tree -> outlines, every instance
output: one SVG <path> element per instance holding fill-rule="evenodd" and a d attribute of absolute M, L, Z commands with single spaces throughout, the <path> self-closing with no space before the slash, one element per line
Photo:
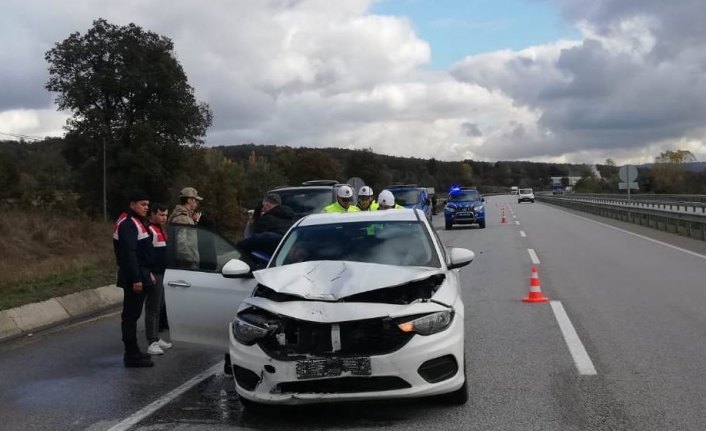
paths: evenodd
<path fill-rule="evenodd" d="M 661 153 L 656 159 L 656 163 L 665 163 L 680 164 L 690 162 L 695 162 L 696 159 L 692 152 L 687 150 L 668 150 Z"/>
<path fill-rule="evenodd" d="M 615 161 L 610 158 L 609 158 L 605 160 L 605 165 L 615 167 L 616 165 Z"/>
<path fill-rule="evenodd" d="M 124 203 L 125 196 L 131 189 L 142 189 L 153 195 L 163 194 L 177 171 L 184 166 L 186 155 L 185 148 L 203 144 L 202 138 L 212 121 L 212 113 L 206 104 L 196 102 L 193 91 L 181 66 L 175 57 L 171 40 L 132 24 L 117 26 L 99 18 L 85 34 L 74 33 L 45 53 L 45 58 L 49 65 L 49 79 L 45 86 L 49 91 L 58 93 L 56 101 L 60 110 L 70 111 L 73 115 L 67 122 L 67 160 L 76 171 L 79 189 L 88 208 L 95 210 L 101 200 L 103 169 L 108 173 L 107 200 L 112 213 L 117 212 Z"/>

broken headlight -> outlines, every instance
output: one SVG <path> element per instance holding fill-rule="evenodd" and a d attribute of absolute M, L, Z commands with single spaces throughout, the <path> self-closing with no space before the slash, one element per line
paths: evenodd
<path fill-rule="evenodd" d="M 453 310 L 446 310 L 424 316 L 413 320 L 398 324 L 398 328 L 404 332 L 414 332 L 421 335 L 431 335 L 445 330 L 451 323 L 454 315 Z"/>
<path fill-rule="evenodd" d="M 251 345 L 255 343 L 255 341 L 266 336 L 270 330 L 269 324 L 267 319 L 256 314 L 248 313 L 243 313 L 236 316 L 232 325 L 232 331 L 236 340 L 245 345 Z"/>

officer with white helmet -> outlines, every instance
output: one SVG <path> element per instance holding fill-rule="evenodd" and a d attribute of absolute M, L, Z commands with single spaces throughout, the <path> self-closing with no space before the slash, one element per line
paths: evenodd
<path fill-rule="evenodd" d="M 362 211 L 373 211 L 377 209 L 377 204 L 373 203 L 373 198 L 374 194 L 372 188 L 368 186 L 363 186 L 359 189 L 358 196 L 358 202 L 356 206 Z"/>
<path fill-rule="evenodd" d="M 360 210 L 357 206 L 351 205 L 353 200 L 353 189 L 347 185 L 343 185 L 338 187 L 336 192 L 337 200 L 336 202 L 325 207 L 323 210 L 324 213 L 337 212 L 355 212 Z"/>
<path fill-rule="evenodd" d="M 388 190 L 384 190 L 379 194 L 377 202 L 378 206 L 378 210 L 394 209 L 398 209 L 405 208 L 395 203 L 395 199 L 394 194 Z"/>

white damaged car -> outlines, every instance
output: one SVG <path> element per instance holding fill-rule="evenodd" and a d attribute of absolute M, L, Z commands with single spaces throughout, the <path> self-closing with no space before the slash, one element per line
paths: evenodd
<path fill-rule="evenodd" d="M 464 362 L 464 308 L 457 269 L 470 263 L 474 257 L 473 251 L 457 248 L 445 249 L 423 213 L 417 210 L 390 210 L 386 211 L 310 215 L 297 222 L 286 235 L 266 268 L 250 272 L 252 263 L 235 249 L 216 244 L 210 271 L 170 267 L 165 275 L 165 287 L 172 339 L 227 347 L 238 394 L 244 404 L 289 404 L 368 399 L 416 397 L 439 395 L 453 403 L 465 403 L 468 398 Z"/>

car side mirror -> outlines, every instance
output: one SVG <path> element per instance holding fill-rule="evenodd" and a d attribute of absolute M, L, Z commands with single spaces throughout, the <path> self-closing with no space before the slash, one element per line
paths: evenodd
<path fill-rule="evenodd" d="M 455 269 L 460 268 L 469 264 L 473 261 L 475 255 L 473 251 L 463 248 L 451 248 L 449 251 L 449 258 L 448 269 Z"/>
<path fill-rule="evenodd" d="M 224 265 L 221 271 L 223 277 L 228 278 L 247 278 L 252 276 L 251 269 L 249 265 L 241 260 L 237 259 L 231 259 Z"/>

